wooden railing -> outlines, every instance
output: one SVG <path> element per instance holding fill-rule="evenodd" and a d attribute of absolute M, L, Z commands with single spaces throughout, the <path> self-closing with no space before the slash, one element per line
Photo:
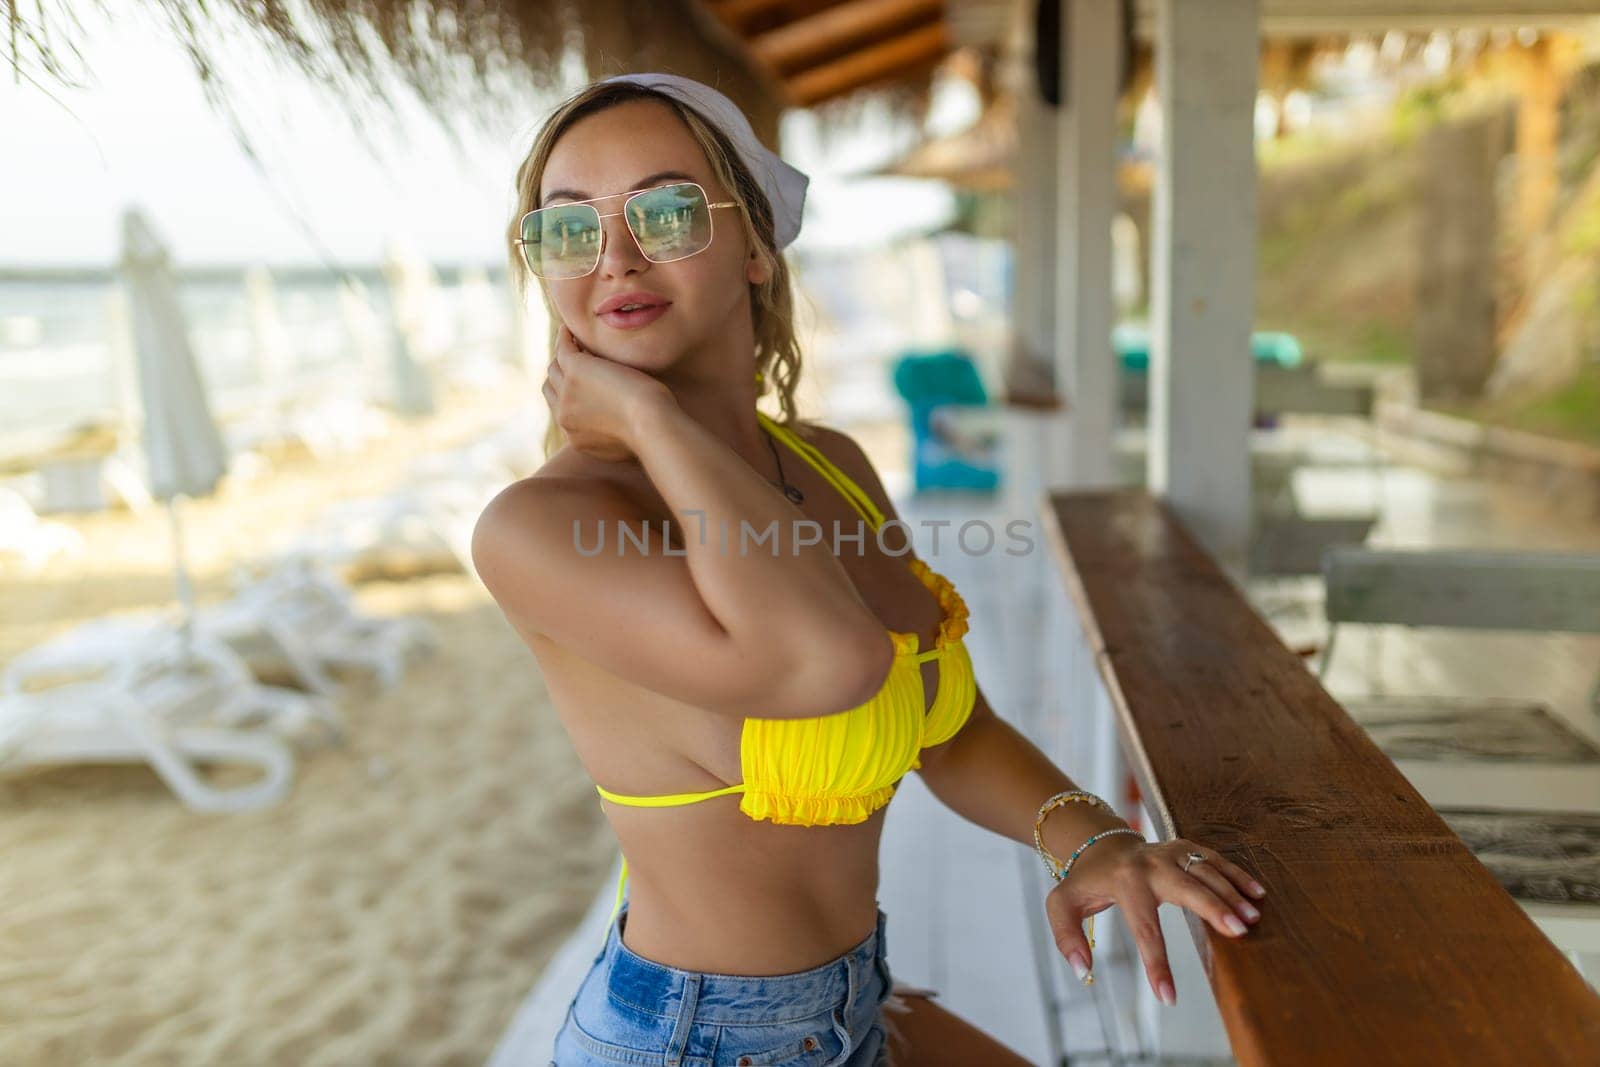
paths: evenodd
<path fill-rule="evenodd" d="M 1262 919 L 1245 939 L 1224 938 L 1184 911 L 1235 1055 L 1240 1065 L 1389 1064 L 1600 1064 L 1600 997 L 1253 608 L 1243 594 L 1164 504 L 1141 489 L 1051 493 L 1045 511 L 1047 534 L 1113 709 L 1122 746 L 1162 839 L 1181 836 L 1213 846 L 1257 875 L 1268 888 Z"/>

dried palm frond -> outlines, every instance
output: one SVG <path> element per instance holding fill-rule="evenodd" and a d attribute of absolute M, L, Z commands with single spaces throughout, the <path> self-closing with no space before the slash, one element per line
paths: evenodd
<path fill-rule="evenodd" d="M 378 111 L 397 122 L 396 87 L 409 87 L 453 138 L 462 118 L 491 129 L 508 115 L 525 116 L 531 99 L 557 93 L 583 80 L 631 70 L 663 69 L 701 80 L 718 87 L 747 111 L 758 134 L 775 142 L 782 89 L 752 61 L 741 45 L 693 0 L 231 0 L 131 0 L 114 10 L 102 0 L 3 0 L 7 27 L 0 34 L 0 50 L 18 82 L 27 81 L 48 94 L 52 86 L 79 87 L 83 60 L 76 46 L 92 6 L 105 19 L 130 16 L 128 9 L 161 21 L 191 60 L 209 101 L 230 114 L 228 72 L 216 59 L 216 44 L 242 34 L 255 37 L 268 53 L 331 92 L 360 128 Z"/>

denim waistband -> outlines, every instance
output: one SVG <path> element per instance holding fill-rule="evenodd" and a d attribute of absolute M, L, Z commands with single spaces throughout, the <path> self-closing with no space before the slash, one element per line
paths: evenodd
<path fill-rule="evenodd" d="M 852 1005 L 872 978 L 871 968 L 886 955 L 885 937 L 886 915 L 878 907 L 874 931 L 838 958 L 806 971 L 774 976 L 740 976 L 679 969 L 641 957 L 621 942 L 621 931 L 628 909 L 625 904 L 609 927 L 604 954 L 610 954 L 608 984 L 613 993 L 641 1011 L 677 1019 L 691 998 L 690 1010 L 695 1021 L 729 1024 L 746 1024 L 756 1017 L 775 1025 L 810 1018 L 842 1004 Z"/>

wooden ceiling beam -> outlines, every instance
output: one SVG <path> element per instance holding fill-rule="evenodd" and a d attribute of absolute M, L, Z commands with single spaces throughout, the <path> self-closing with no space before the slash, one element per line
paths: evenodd
<path fill-rule="evenodd" d="M 829 8 L 753 37 L 748 43 L 755 56 L 776 71 L 788 72 L 811 65 L 904 28 L 913 23 L 927 23 L 943 18 L 944 0 L 859 0 Z"/>
<path fill-rule="evenodd" d="M 945 57 L 952 47 L 948 26 L 942 20 L 875 45 L 865 47 L 844 57 L 785 78 L 784 83 L 794 106 L 808 106 L 875 83 L 929 69 Z"/>
<path fill-rule="evenodd" d="M 781 13 L 792 17 L 797 14 L 806 16 L 839 0 L 714 0 L 706 5 L 719 20 L 742 35 L 752 23 L 759 23 L 766 16 L 776 13 Z M 850 0 L 845 0 L 846 7 Z"/>

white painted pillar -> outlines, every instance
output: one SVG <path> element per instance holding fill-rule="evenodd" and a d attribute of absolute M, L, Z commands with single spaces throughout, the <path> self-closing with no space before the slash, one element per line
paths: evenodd
<path fill-rule="evenodd" d="M 1059 112 L 1056 302 L 1057 316 L 1056 382 L 1071 408 L 1067 417 L 1067 484 L 1074 487 L 1113 486 L 1112 450 L 1117 408 L 1117 370 L 1110 338 L 1115 309 L 1112 288 L 1111 224 L 1117 212 L 1116 165 L 1116 118 L 1122 49 L 1122 0 L 1065 0 L 1061 25 L 1065 106 Z"/>
<path fill-rule="evenodd" d="M 1259 0 L 1157 0 L 1156 80 L 1162 115 L 1162 147 L 1153 208 L 1149 486 L 1168 501 L 1185 524 L 1236 578 L 1244 573 L 1250 518 L 1249 450 L 1254 374 L 1250 345 L 1255 302 L 1256 178 L 1252 124 L 1258 80 Z"/>
<path fill-rule="evenodd" d="M 1019 76 L 1018 101 L 1019 146 L 1016 161 L 1015 293 L 1014 298 L 1015 325 L 1022 358 L 1048 369 L 1055 346 L 1054 280 L 1055 196 L 1054 112 L 1039 94 L 1037 79 L 1030 67 Z"/>
<path fill-rule="evenodd" d="M 1025 56 L 1009 71 L 1018 103 L 1018 148 L 1015 165 L 1015 216 L 1012 314 L 1015 350 L 1005 376 L 1007 391 L 1034 396 L 1045 396 L 1060 388 L 1054 377 L 1057 325 L 1055 302 L 1056 121 L 1054 112 L 1041 96 L 1032 56 Z M 1008 412 L 1006 485 L 1013 510 L 1038 522 L 1037 498 L 1040 487 L 1065 484 L 1065 434 L 1057 429 L 1065 421 L 1054 413 L 1016 409 Z"/>

